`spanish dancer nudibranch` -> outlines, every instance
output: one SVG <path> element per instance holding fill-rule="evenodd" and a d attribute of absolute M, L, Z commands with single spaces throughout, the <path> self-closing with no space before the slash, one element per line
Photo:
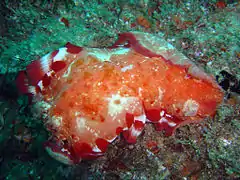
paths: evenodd
<path fill-rule="evenodd" d="M 84 159 L 94 159 L 103 155 L 110 143 L 121 133 L 128 143 L 134 143 L 143 130 L 146 122 L 153 123 L 158 131 L 164 130 L 166 135 L 172 135 L 178 127 L 186 124 L 199 122 L 207 117 L 214 117 L 217 107 L 223 101 L 223 92 L 213 78 L 207 74 L 162 38 L 151 34 L 140 32 L 129 32 L 120 34 L 118 39 L 113 46 L 106 48 L 95 48 L 81 47 L 68 43 L 63 47 L 46 55 L 27 66 L 26 71 L 20 71 L 16 80 L 19 91 L 30 95 L 41 113 L 47 129 L 53 134 L 44 146 L 50 156 L 65 164 L 75 164 Z"/>

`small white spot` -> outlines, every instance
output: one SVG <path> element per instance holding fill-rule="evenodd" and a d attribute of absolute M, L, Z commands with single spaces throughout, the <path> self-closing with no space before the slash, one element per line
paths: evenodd
<path fill-rule="evenodd" d="M 41 108 L 45 110 L 45 111 L 51 108 L 52 106 L 48 103 L 45 102 L 41 104 Z"/>
<path fill-rule="evenodd" d="M 165 91 L 160 88 L 158 88 L 159 95 L 158 98 L 159 101 L 162 101 L 164 93 L 164 92 Z"/>
<path fill-rule="evenodd" d="M 165 113 L 166 112 L 162 110 L 160 113 L 160 117 L 163 117 Z"/>
<path fill-rule="evenodd" d="M 176 126 L 176 123 L 172 122 L 168 122 L 168 124 L 171 128 L 172 127 Z"/>
<path fill-rule="evenodd" d="M 81 113 L 76 111 L 75 114 L 76 117 L 80 115 Z"/>
<path fill-rule="evenodd" d="M 164 116 L 169 117 L 173 117 L 171 115 L 167 114 Z"/>
<path fill-rule="evenodd" d="M 64 148 L 61 148 L 62 153 L 63 152 L 64 152 L 68 151 Z"/>
<path fill-rule="evenodd" d="M 222 141 L 224 146 L 227 146 L 232 144 L 232 141 L 225 139 L 226 138 L 221 138 Z"/>
<path fill-rule="evenodd" d="M 141 98 L 142 96 L 142 92 L 143 90 L 140 86 L 138 89 L 138 94 Z"/>
<path fill-rule="evenodd" d="M 116 116 L 121 113 L 125 110 L 127 111 L 128 109 L 135 100 L 137 103 L 138 99 L 135 97 L 123 97 L 118 94 L 114 94 L 113 96 L 112 94 L 112 97 L 106 99 L 109 101 L 108 106 L 108 114 L 113 117 Z M 116 101 L 119 101 L 117 104 Z"/>
<path fill-rule="evenodd" d="M 52 118 L 52 124 L 56 127 L 57 127 L 61 126 L 62 122 L 62 117 L 60 116 L 52 116 L 51 120 Z"/>
<path fill-rule="evenodd" d="M 28 92 L 34 95 L 38 94 L 37 93 L 36 88 L 35 86 L 29 86 L 28 88 Z"/>
<path fill-rule="evenodd" d="M 77 129 L 81 132 L 82 130 L 86 128 L 86 119 L 82 117 L 79 118 L 79 116 L 76 120 L 77 125 Z"/>
<path fill-rule="evenodd" d="M 213 63 L 214 62 L 211 61 L 207 62 L 207 66 L 211 66 Z"/>
<path fill-rule="evenodd" d="M 184 103 L 183 112 L 185 116 L 194 116 L 196 115 L 199 108 L 199 104 L 194 100 L 193 99 L 189 99 Z"/>
<path fill-rule="evenodd" d="M 95 145 L 92 149 L 93 152 L 103 152 L 96 146 Z"/>
<path fill-rule="evenodd" d="M 131 70 L 133 67 L 133 65 L 131 64 L 122 68 L 121 69 L 122 72 L 126 72 L 127 70 Z"/>

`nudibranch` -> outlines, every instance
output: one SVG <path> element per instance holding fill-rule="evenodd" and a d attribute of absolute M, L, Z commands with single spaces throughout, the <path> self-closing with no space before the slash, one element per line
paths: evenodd
<path fill-rule="evenodd" d="M 32 96 L 38 110 L 41 114 L 47 129 L 53 134 L 44 146 L 47 151 L 52 157 L 65 164 L 75 164 L 83 160 L 96 158 L 103 155 L 110 143 L 121 133 L 128 143 L 134 143 L 143 130 L 146 122 L 153 123 L 158 131 L 164 130 L 166 135 L 172 135 L 177 127 L 190 123 L 196 123 L 207 117 L 215 116 L 217 106 L 222 102 L 223 92 L 212 76 L 208 75 L 166 41 L 156 35 L 140 32 L 127 32 L 119 34 L 119 38 L 111 47 L 103 48 L 97 48 L 81 47 L 68 43 L 63 47 L 44 56 L 28 65 L 25 71 L 20 71 L 16 80 L 19 90 Z"/>

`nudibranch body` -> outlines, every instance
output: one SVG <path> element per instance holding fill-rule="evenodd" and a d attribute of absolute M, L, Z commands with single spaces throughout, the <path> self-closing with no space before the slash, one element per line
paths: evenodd
<path fill-rule="evenodd" d="M 223 92 L 212 77 L 208 75 L 164 40 L 154 35 L 139 32 L 121 33 L 118 40 L 112 47 L 104 48 L 84 48 L 68 43 L 58 50 L 48 54 L 27 66 L 26 70 L 19 73 L 17 80 L 17 85 L 22 93 L 27 93 L 32 95 L 45 122 L 47 129 L 52 132 L 52 137 L 45 144 L 46 149 L 52 157 L 66 164 L 78 163 L 83 159 L 93 159 L 103 155 L 109 145 L 121 132 L 128 143 L 134 143 L 143 130 L 146 122 L 154 123 L 157 130 L 165 130 L 166 135 L 172 135 L 176 128 L 185 124 L 198 122 L 209 116 L 214 116 L 217 107 L 223 99 Z"/>

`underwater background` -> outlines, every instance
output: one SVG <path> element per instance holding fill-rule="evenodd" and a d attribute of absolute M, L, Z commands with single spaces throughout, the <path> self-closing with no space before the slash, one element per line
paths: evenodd
<path fill-rule="evenodd" d="M 0 180 L 42 179 L 46 180 L 63 179 L 97 179 L 125 179 L 157 179 L 240 179 L 240 62 L 240 0 L 214 0 L 210 1 L 200 0 L 75 0 L 2 0 L 0 4 L 0 95 Z M 69 166 L 62 164 L 51 158 L 43 148 L 43 144 L 51 134 L 46 129 L 38 114 L 34 112 L 28 102 L 28 97 L 19 94 L 15 84 L 15 80 L 18 72 L 25 69 L 29 63 L 58 48 L 64 46 L 67 42 L 86 47 L 107 47 L 112 45 L 120 32 L 138 31 L 156 34 L 161 36 L 186 56 L 215 77 L 224 90 L 225 96 L 224 102 L 220 106 L 214 119 L 208 119 L 198 124 L 188 125 L 179 128 L 173 136 L 166 137 L 163 132 L 157 132 L 151 125 L 147 125 L 142 135 L 138 139 L 137 144 L 128 144 L 121 138 L 116 139 L 109 147 L 107 152 L 104 156 L 92 161 L 82 161 L 79 165 Z"/>

